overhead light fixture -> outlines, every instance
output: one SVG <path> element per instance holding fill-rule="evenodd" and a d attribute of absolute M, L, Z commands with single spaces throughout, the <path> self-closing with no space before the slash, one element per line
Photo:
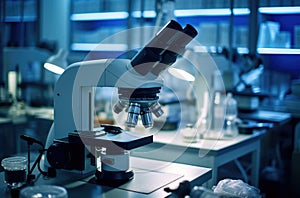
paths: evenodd
<path fill-rule="evenodd" d="M 126 12 L 107 12 L 101 13 L 97 12 L 99 13 L 84 13 L 74 14 L 71 16 L 71 20 L 74 21 L 83 21 L 100 20 L 109 20 L 124 19 L 128 18 L 128 13 Z"/>
<path fill-rule="evenodd" d="M 175 10 L 175 16 L 178 17 L 197 16 L 228 16 L 231 14 L 231 10 L 227 8 L 222 9 L 222 8 L 218 9 L 197 9 L 179 10 Z M 234 8 L 233 10 L 233 14 L 236 15 L 246 15 L 250 14 L 250 10 L 247 8 Z"/>
<path fill-rule="evenodd" d="M 294 55 L 300 54 L 300 49 L 283 48 L 258 48 L 257 51 L 260 54 L 291 54 L 289 55 L 296 54 Z"/>
<path fill-rule="evenodd" d="M 300 12 L 300 7 L 298 6 L 289 6 L 291 7 L 287 6 L 289 7 L 261 7 L 259 8 L 259 12 L 263 14 L 299 14 Z"/>
<path fill-rule="evenodd" d="M 183 58 L 179 58 L 173 65 L 173 66 L 168 69 L 168 72 L 175 77 L 182 80 L 189 81 L 195 81 L 195 71 L 193 65 L 187 60 Z"/>
<path fill-rule="evenodd" d="M 49 57 L 44 64 L 44 68 L 56 74 L 57 74 L 61 75 L 64 71 L 67 66 L 67 61 L 66 59 L 68 52 L 62 49 L 60 49 L 57 54 L 54 55 Z"/>

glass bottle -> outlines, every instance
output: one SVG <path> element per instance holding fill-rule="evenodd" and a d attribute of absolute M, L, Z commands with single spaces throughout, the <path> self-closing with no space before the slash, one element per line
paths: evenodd
<path fill-rule="evenodd" d="M 225 119 L 224 130 L 224 134 L 225 136 L 234 137 L 238 134 L 238 132 L 236 124 L 236 120 L 238 112 L 237 107 L 237 103 L 235 99 L 233 98 L 232 93 L 229 92 L 226 97 L 225 102 L 226 108 Z"/>
<path fill-rule="evenodd" d="M 224 113 L 225 108 L 224 103 L 224 99 L 222 95 L 221 91 L 215 91 L 213 99 L 212 112 L 212 127 L 213 131 L 218 132 L 219 132 L 223 129 L 224 121 L 224 117 L 225 111 Z"/>

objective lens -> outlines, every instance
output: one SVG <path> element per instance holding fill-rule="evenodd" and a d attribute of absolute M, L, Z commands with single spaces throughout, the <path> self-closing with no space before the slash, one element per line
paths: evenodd
<path fill-rule="evenodd" d="M 136 103 L 130 103 L 128 110 L 128 115 L 126 123 L 127 127 L 129 127 L 133 128 L 137 125 L 138 119 L 138 117 L 140 113 L 140 104 Z"/>
<path fill-rule="evenodd" d="M 143 109 L 143 111 L 141 113 L 142 122 L 145 128 L 149 128 L 153 127 L 153 122 L 152 115 L 149 109 Z"/>
<path fill-rule="evenodd" d="M 162 115 L 163 115 L 164 112 L 163 111 L 159 103 L 156 103 L 154 104 L 150 107 L 149 108 L 152 113 L 158 118 Z"/>
<path fill-rule="evenodd" d="M 119 100 L 118 103 L 115 104 L 113 108 L 114 112 L 118 114 L 123 110 L 126 106 L 127 105 L 125 101 Z"/>

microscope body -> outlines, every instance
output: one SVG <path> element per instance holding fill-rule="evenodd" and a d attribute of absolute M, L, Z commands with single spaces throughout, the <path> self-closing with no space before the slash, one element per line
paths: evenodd
<path fill-rule="evenodd" d="M 149 128 L 153 126 L 152 113 L 157 117 L 161 116 L 163 112 L 158 102 L 158 95 L 163 84 L 159 75 L 176 61 L 177 56 L 184 50 L 186 45 L 197 35 L 197 31 L 190 25 L 186 25 L 183 29 L 176 21 L 170 21 L 166 26 L 161 29 L 152 40 L 131 59 L 111 59 L 93 60 L 76 63 L 69 66 L 60 77 L 56 83 L 54 101 L 54 122 L 51 128 L 46 142 L 47 154 L 47 160 L 50 166 L 56 169 L 65 169 L 84 173 L 96 170 L 96 176 L 99 182 L 104 180 L 119 181 L 128 180 L 133 177 L 133 173 L 129 169 L 129 150 L 148 144 L 153 142 L 153 135 L 125 131 L 119 127 L 103 125 L 99 130 L 94 130 L 94 87 L 116 87 L 118 91 L 119 102 L 113 107 L 113 112 L 118 113 L 126 109 L 128 116 L 126 122 L 126 127 L 135 127 L 140 116 L 145 128 Z M 97 160 L 100 156 L 101 162 L 101 170 L 98 170 Z"/>
<path fill-rule="evenodd" d="M 150 74 L 143 77 L 133 69 L 128 59 L 104 59 L 100 60 L 96 60 L 81 62 L 70 65 L 64 73 L 59 78 L 56 85 L 54 103 L 54 122 L 47 139 L 46 147 L 48 148 L 47 159 L 50 165 L 57 169 L 64 169 L 71 170 L 83 173 L 95 171 L 97 158 L 100 154 L 104 159 L 103 150 L 96 150 L 104 147 L 106 155 L 114 156 L 113 161 L 120 161 L 120 165 L 116 164 L 118 171 L 125 171 L 129 164 L 128 160 L 129 156 L 128 150 L 153 142 L 152 135 L 137 135 L 132 136 L 130 132 L 126 132 L 117 127 L 107 126 L 94 130 L 94 91 L 95 87 L 117 87 L 119 90 L 119 97 L 131 103 L 145 103 L 150 106 L 157 101 L 158 97 L 157 95 L 163 82 L 155 76 Z M 148 95 L 147 98 L 132 97 L 137 90 L 142 90 L 143 92 L 152 90 L 153 94 Z M 106 165 L 109 160 L 106 157 Z M 108 170 L 113 168 L 106 166 Z"/>

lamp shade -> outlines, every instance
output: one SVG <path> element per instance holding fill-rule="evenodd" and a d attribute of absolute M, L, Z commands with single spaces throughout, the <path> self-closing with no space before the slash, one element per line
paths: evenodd
<path fill-rule="evenodd" d="M 195 73 L 194 66 L 187 60 L 183 58 L 179 58 L 173 65 L 172 67 L 168 68 L 168 72 L 175 77 L 182 80 L 189 81 L 194 81 L 195 79 Z"/>
<path fill-rule="evenodd" d="M 44 68 L 56 74 L 62 74 L 67 66 L 67 62 L 66 58 L 67 56 L 67 52 L 65 50 L 61 49 L 60 49 L 57 54 L 50 56 L 44 64 Z"/>

